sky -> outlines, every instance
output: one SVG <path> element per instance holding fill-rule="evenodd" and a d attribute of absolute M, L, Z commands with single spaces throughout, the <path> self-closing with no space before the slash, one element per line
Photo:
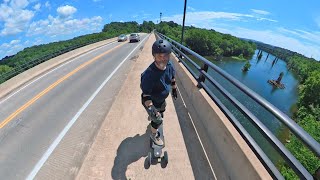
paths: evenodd
<path fill-rule="evenodd" d="M 184 0 L 73 0 L 0 0 L 0 59 L 9 55 L 13 55 L 27 47 L 68 39 L 81 35 L 100 32 L 105 24 L 115 21 L 121 22 L 134 21 L 141 23 L 145 20 L 158 23 L 161 11 L 163 21 L 173 21 L 179 24 L 182 24 Z M 298 0 L 291 1 L 287 0 L 269 0 L 265 1 L 259 0 L 187 0 L 186 20 L 185 25 L 189 26 L 191 25 L 201 28 L 213 29 L 222 33 L 227 33 L 238 37 L 252 39 L 291 50 L 316 59 L 320 60 L 320 0 L 310 0 L 306 1 Z"/>

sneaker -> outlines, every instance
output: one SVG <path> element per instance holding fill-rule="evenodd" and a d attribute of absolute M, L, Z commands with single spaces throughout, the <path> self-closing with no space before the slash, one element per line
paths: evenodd
<path fill-rule="evenodd" d="M 163 146 L 164 143 L 163 142 L 161 138 L 160 137 L 160 133 L 158 132 L 155 134 L 151 133 L 150 137 L 156 145 Z"/>

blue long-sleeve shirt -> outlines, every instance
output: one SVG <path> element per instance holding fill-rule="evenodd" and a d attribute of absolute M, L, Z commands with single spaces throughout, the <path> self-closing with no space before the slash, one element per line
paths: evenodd
<path fill-rule="evenodd" d="M 160 103 L 164 102 L 164 101 L 168 96 L 171 89 L 171 81 L 175 76 L 175 70 L 173 65 L 171 61 L 169 61 L 167 65 L 165 70 L 161 70 L 157 68 L 154 62 L 141 74 L 141 82 L 140 86 L 144 95 L 150 95 L 153 102 Z"/>

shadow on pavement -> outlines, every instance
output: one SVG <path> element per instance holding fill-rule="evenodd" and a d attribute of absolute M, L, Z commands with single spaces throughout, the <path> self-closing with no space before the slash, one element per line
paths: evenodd
<path fill-rule="evenodd" d="M 142 157 L 147 157 L 148 153 L 150 150 L 149 143 L 150 125 L 148 125 L 145 134 L 139 135 L 141 134 L 137 134 L 133 137 L 129 137 L 123 140 L 117 150 L 117 155 L 114 161 L 114 164 L 112 168 L 112 179 L 127 179 L 126 175 L 127 167 L 132 163 L 139 160 Z"/>

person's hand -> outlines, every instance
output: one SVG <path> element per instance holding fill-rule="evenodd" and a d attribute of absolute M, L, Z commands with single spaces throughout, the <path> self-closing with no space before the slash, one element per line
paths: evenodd
<path fill-rule="evenodd" d="M 178 89 L 174 88 L 172 90 L 172 96 L 176 101 L 177 97 L 177 90 Z"/>
<path fill-rule="evenodd" d="M 148 113 L 150 117 L 158 117 L 160 114 L 160 112 L 156 109 L 154 105 L 150 105 L 152 106 L 148 107 Z"/>

